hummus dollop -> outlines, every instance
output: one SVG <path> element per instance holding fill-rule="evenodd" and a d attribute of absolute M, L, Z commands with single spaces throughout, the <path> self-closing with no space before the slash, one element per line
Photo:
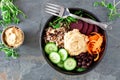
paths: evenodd
<path fill-rule="evenodd" d="M 73 29 L 73 30 L 66 33 L 65 32 L 64 39 L 64 47 L 68 52 L 71 56 L 79 55 L 80 53 L 85 52 L 87 51 L 87 47 L 88 37 L 85 35 L 80 33 L 78 29 Z"/>
<path fill-rule="evenodd" d="M 23 33 L 24 32 L 20 31 L 22 30 L 16 27 L 11 27 L 6 30 L 5 31 L 4 35 L 4 39 L 6 43 L 9 47 L 11 47 L 15 48 L 22 44 L 24 38 Z"/>

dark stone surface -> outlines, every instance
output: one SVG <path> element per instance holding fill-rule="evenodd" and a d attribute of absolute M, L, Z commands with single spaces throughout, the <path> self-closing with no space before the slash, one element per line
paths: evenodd
<path fill-rule="evenodd" d="M 51 67 L 49 66 L 43 57 L 39 46 L 39 33 L 41 29 L 45 23 L 49 18 L 51 15 L 44 12 L 45 5 L 47 2 L 56 3 L 62 5 L 66 7 L 71 7 L 82 8 L 87 10 L 95 14 L 100 20 L 104 22 L 108 21 L 108 17 L 107 16 L 108 10 L 102 7 L 93 7 L 93 2 L 97 0 L 16 0 L 15 0 L 15 4 L 22 10 L 23 10 L 28 17 L 25 19 L 21 17 L 21 21 L 22 20 L 20 24 L 18 24 L 23 30 L 25 33 L 25 40 L 23 45 L 19 48 L 19 52 L 21 55 L 22 56 L 18 59 L 16 60 L 10 59 L 12 60 L 6 60 L 5 57 L 4 53 L 0 52 L 0 80 L 119 80 L 120 76 L 120 36 L 119 38 L 120 32 L 120 19 L 118 19 L 112 24 L 113 28 L 113 30 L 111 31 L 107 31 L 108 37 L 108 44 L 106 53 L 100 64 L 93 70 L 88 73 L 81 75 L 74 76 L 62 74 L 56 71 Z M 108 0 L 107 1 L 111 2 L 114 0 Z M 119 0 L 115 0 L 117 1 Z"/>

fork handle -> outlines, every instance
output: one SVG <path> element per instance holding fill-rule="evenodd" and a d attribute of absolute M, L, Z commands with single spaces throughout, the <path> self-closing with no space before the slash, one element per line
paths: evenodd
<path fill-rule="evenodd" d="M 112 28 L 113 27 L 106 24 L 92 20 L 92 19 L 85 18 L 72 14 L 70 14 L 70 16 L 75 18 L 78 19 L 79 19 L 85 22 L 96 25 L 100 27 L 105 30 L 111 30 Z"/>

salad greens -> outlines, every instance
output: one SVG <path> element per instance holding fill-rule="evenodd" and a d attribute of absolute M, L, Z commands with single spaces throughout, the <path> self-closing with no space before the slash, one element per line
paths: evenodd
<path fill-rule="evenodd" d="M 2 19 L 0 21 L 0 25 L 4 28 L 2 29 L 6 28 L 6 26 L 13 23 L 17 24 L 21 21 L 20 20 L 18 16 L 20 14 L 22 14 L 25 18 L 26 16 L 26 15 L 14 5 L 13 0 L 0 0 L 0 8 Z M 0 43 L 0 51 L 4 52 L 6 55 L 6 57 L 13 57 L 11 58 L 15 59 L 19 57 L 19 55 L 15 49 L 13 49 L 6 47 L 1 41 Z M 0 35 L 1 33 L 3 31 L 0 31 Z"/>
<path fill-rule="evenodd" d="M 16 50 L 6 47 L 3 43 L 0 42 L 0 51 L 4 52 L 6 55 L 6 57 L 13 57 L 11 58 L 15 59 L 19 57 L 19 55 Z"/>
<path fill-rule="evenodd" d="M 61 24 L 64 23 L 65 23 L 68 28 L 69 28 L 69 24 L 72 22 L 76 22 L 78 20 L 74 18 L 69 16 L 70 17 L 65 18 L 57 17 L 57 19 L 55 19 L 52 23 L 51 21 L 49 25 L 53 27 L 54 28 L 60 28 Z"/>
<path fill-rule="evenodd" d="M 113 0 L 113 3 L 109 3 L 105 1 L 107 0 L 103 0 L 100 2 L 94 2 L 94 6 L 102 6 L 108 9 L 109 11 L 108 15 L 109 19 L 109 20 L 113 20 L 118 17 L 120 17 L 120 13 L 118 11 L 117 7 L 120 3 L 120 1 L 116 2 L 117 1 Z"/>
<path fill-rule="evenodd" d="M 54 28 L 60 28 L 62 24 L 63 26 L 63 23 L 65 27 L 69 28 L 70 23 L 72 22 L 76 22 L 77 20 L 77 19 L 70 16 L 66 17 L 68 18 L 64 18 L 58 17 L 51 22 L 50 21 L 49 26 L 52 26 Z M 90 18 L 94 20 L 96 20 L 94 17 L 86 13 L 82 13 L 84 12 L 81 10 L 75 12 L 72 14 L 75 14 L 82 17 L 83 16 L 85 16 Z M 83 14 L 84 14 L 85 15 L 83 15 Z"/>
<path fill-rule="evenodd" d="M 77 11 L 73 14 L 79 15 L 77 16 L 83 17 L 85 14 L 85 16 L 90 18 L 91 19 L 96 21 L 96 19 L 92 16 L 90 14 L 86 13 L 81 10 L 79 11 Z M 83 14 L 84 14 L 84 15 L 83 16 Z"/>
<path fill-rule="evenodd" d="M 0 20 L 0 24 L 3 25 L 4 23 L 4 25 L 12 23 L 14 23 L 18 24 L 20 21 L 20 19 L 18 17 L 19 14 L 21 14 L 25 17 L 27 16 L 13 4 L 13 0 L 0 0 L 0 8 L 1 12 L 2 20 Z"/>
<path fill-rule="evenodd" d="M 81 72 L 86 70 L 86 68 L 80 68 L 76 69 L 76 71 Z"/>

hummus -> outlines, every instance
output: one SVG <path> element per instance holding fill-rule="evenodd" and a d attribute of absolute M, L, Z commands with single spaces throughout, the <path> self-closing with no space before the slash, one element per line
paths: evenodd
<path fill-rule="evenodd" d="M 78 29 L 72 29 L 74 30 L 67 32 L 69 33 L 65 33 L 64 38 L 64 47 L 68 52 L 71 56 L 79 55 L 80 53 L 88 51 L 87 50 L 87 45 L 88 37 L 83 34 L 80 33 Z"/>
<path fill-rule="evenodd" d="M 16 27 L 11 27 L 7 29 L 6 29 L 4 33 L 4 40 L 6 44 L 10 47 L 16 48 L 17 47 L 23 43 L 24 36 L 22 31 L 20 31 L 22 30 Z"/>

